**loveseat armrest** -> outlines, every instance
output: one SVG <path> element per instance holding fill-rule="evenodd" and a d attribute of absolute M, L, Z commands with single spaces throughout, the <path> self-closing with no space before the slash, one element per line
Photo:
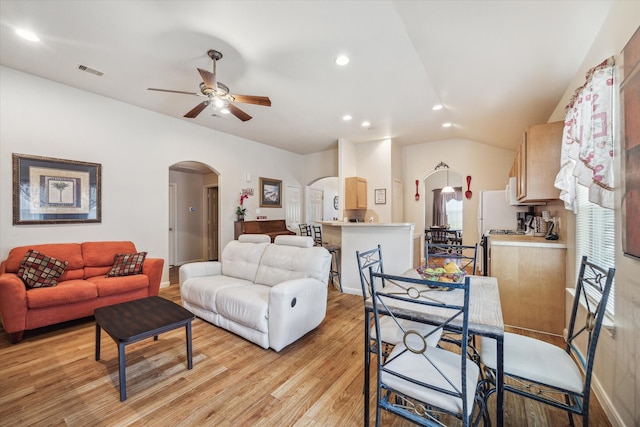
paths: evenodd
<path fill-rule="evenodd" d="M 156 296 L 158 295 L 163 272 L 164 259 L 160 258 L 145 258 L 143 265 L 142 274 L 148 275 L 149 283 L 149 296 Z"/>
<path fill-rule="evenodd" d="M 14 273 L 5 273 L 0 275 L 0 313 L 5 331 L 10 334 L 24 331 L 26 327 L 26 318 L 28 309 L 27 292 L 24 282 Z"/>
<path fill-rule="evenodd" d="M 179 284 L 181 285 L 188 279 L 194 277 L 215 276 L 221 274 L 222 266 L 221 262 L 215 261 L 206 261 L 204 262 L 195 262 L 182 265 L 179 269 Z"/>
<path fill-rule="evenodd" d="M 312 278 L 304 278 L 285 281 L 272 287 L 269 297 L 269 343 L 271 348 L 278 351 L 301 337 L 318 326 L 326 316 L 328 284 Z"/>

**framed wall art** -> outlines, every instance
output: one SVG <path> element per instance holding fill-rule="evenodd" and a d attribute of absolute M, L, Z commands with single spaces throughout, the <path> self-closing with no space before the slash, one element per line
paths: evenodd
<path fill-rule="evenodd" d="M 13 153 L 13 225 L 40 224 L 95 223 L 101 222 L 101 165 L 94 163 L 25 155 Z"/>
<path fill-rule="evenodd" d="M 280 180 L 266 178 L 260 177 L 259 182 L 260 194 L 259 207 L 263 207 L 282 208 L 282 181 Z"/>
<path fill-rule="evenodd" d="M 375 204 L 386 204 L 386 189 L 375 189 L 374 192 Z"/>

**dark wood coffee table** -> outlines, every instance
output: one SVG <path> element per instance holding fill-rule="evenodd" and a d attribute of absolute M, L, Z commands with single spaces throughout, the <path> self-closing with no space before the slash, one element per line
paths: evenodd
<path fill-rule="evenodd" d="M 101 329 L 105 330 L 118 345 L 120 401 L 126 400 L 125 346 L 153 336 L 156 342 L 159 334 L 185 326 L 186 332 L 186 342 L 188 369 L 192 370 L 192 334 L 191 323 L 195 316 L 190 312 L 179 305 L 158 296 L 154 296 L 94 309 L 94 314 L 96 325 L 95 359 L 100 361 L 100 351 Z"/>

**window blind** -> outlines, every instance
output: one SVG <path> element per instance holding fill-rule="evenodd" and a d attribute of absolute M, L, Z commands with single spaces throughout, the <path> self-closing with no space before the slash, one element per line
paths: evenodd
<path fill-rule="evenodd" d="M 576 220 L 576 278 L 578 277 L 582 255 L 586 255 L 590 261 L 605 268 L 615 267 L 615 210 L 603 208 L 588 201 L 589 191 L 587 187 L 577 184 L 576 189 L 576 205 L 577 209 Z M 615 278 L 607 305 L 607 312 L 613 316 L 614 312 L 614 306 Z"/>

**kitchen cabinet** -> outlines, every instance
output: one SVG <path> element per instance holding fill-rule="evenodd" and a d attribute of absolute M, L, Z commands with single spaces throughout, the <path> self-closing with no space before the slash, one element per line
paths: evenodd
<path fill-rule="evenodd" d="M 490 247 L 490 275 L 497 278 L 500 295 L 503 317 L 505 325 L 553 334 L 562 335 L 565 323 L 566 253 L 566 245 L 562 243 L 545 243 L 545 239 L 527 236 L 505 237 L 492 236 Z"/>
<path fill-rule="evenodd" d="M 349 177 L 345 179 L 345 209 L 353 210 L 354 209 L 367 209 L 367 183 L 366 179 L 359 177 Z"/>
<path fill-rule="evenodd" d="M 525 131 L 524 139 L 517 151 L 511 171 L 517 177 L 517 199 L 521 203 L 559 199 L 559 190 L 554 187 L 555 178 L 559 170 L 562 138 L 564 121 L 555 122 L 531 126 Z"/>

